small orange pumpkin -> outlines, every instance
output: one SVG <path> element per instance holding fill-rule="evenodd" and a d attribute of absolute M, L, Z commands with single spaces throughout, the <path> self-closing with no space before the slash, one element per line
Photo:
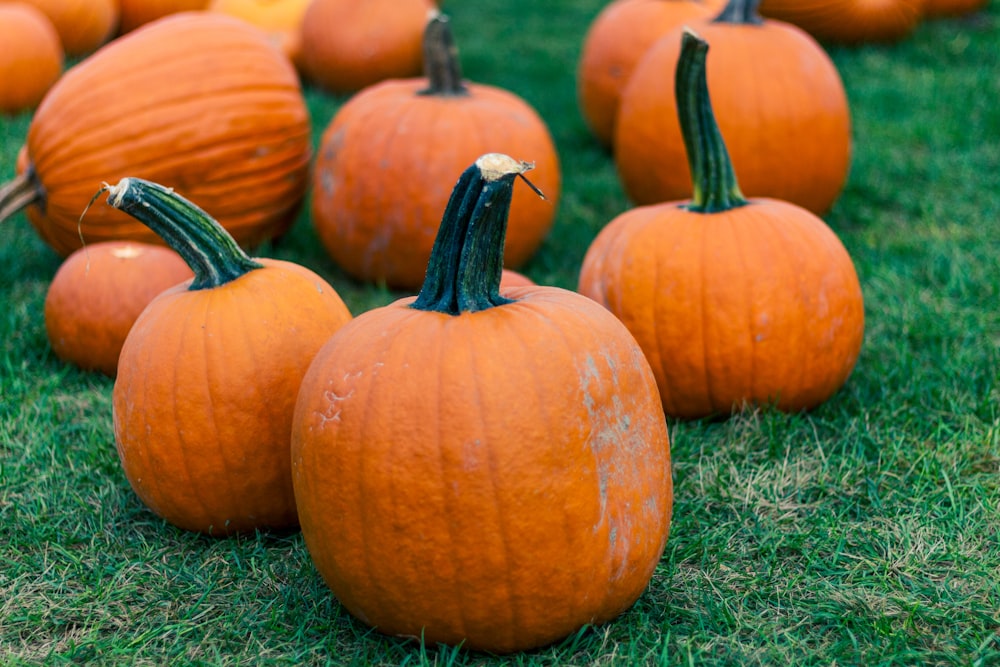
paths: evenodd
<path fill-rule="evenodd" d="M 127 33 L 141 26 L 172 14 L 187 11 L 202 10 L 206 8 L 211 0 L 118 0 L 120 16 L 120 33 Z"/>
<path fill-rule="evenodd" d="M 578 98 L 580 107 L 591 130 L 602 145 L 610 147 L 613 140 L 615 120 L 622 92 L 641 57 L 660 38 L 670 31 L 694 19 L 707 18 L 720 11 L 725 1 L 704 2 L 700 0 L 621 0 L 606 5 L 592 22 L 584 39 L 577 75 Z"/>
<path fill-rule="evenodd" d="M 17 0 L 17 2 L 31 5 L 41 10 L 50 20 L 58 33 L 65 55 L 78 56 L 90 53 L 109 40 L 118 24 L 119 12 L 116 0 Z"/>
<path fill-rule="evenodd" d="M 4 44 L 0 57 L 0 113 L 14 114 L 35 108 L 46 93 L 62 73 L 64 54 L 58 34 L 49 18 L 42 12 L 31 5 L 16 3 L 0 3 L 0 44 Z"/>
<path fill-rule="evenodd" d="M 560 196 L 561 174 L 555 144 L 544 121 L 526 101 L 505 89 L 463 81 L 447 18 L 441 14 L 426 25 L 427 77 L 386 81 L 368 88 L 348 100 L 338 111 L 323 134 L 313 176 L 312 217 L 319 236 L 330 255 L 346 272 L 362 280 L 383 281 L 392 287 L 416 289 L 423 280 L 441 213 L 447 204 L 450 192 L 444 185 L 479 155 L 492 150 L 536 156 L 536 182 L 548 200 L 532 197 L 515 197 L 507 236 L 505 261 L 514 269 L 527 261 L 540 245 L 552 224 Z"/>
<path fill-rule="evenodd" d="M 104 180 L 120 179 L 130 174 L 164 183 L 203 203 L 244 246 L 253 246 L 281 235 L 295 219 L 307 189 L 311 148 L 311 123 L 295 70 L 259 30 L 238 19 L 213 12 L 187 12 L 167 17 L 118 39 L 66 72 L 47 94 L 32 118 L 26 142 L 28 159 L 18 177 L 0 192 L 0 221 L 27 205 L 27 216 L 42 238 L 64 257 L 86 243 L 120 239 L 159 242 L 157 236 L 130 217 L 101 203 L 94 206 L 78 229 L 80 213 Z"/>
<path fill-rule="evenodd" d="M 639 598 L 658 563 L 668 535 L 672 504 L 669 440 L 650 368 L 631 335 L 611 313 L 576 293 L 553 287 L 500 288 L 504 226 L 516 177 L 529 167 L 505 155 L 484 155 L 462 174 L 446 209 L 420 294 L 362 314 L 339 330 L 318 353 L 301 384 L 292 427 L 293 484 L 305 542 L 314 563 L 344 608 L 381 632 L 494 652 L 512 652 L 551 643 L 589 624 L 611 620 Z"/>
<path fill-rule="evenodd" d="M 713 64 L 707 73 L 715 111 L 743 188 L 748 195 L 774 197 L 802 206 L 821 216 L 829 210 L 841 192 L 849 172 L 852 146 L 850 111 L 844 86 L 834 63 L 818 43 L 802 30 L 784 22 L 761 18 L 756 12 L 757 0 L 731 0 L 718 18 L 690 24 L 713 48 Z M 674 74 L 680 51 L 681 30 L 675 30 L 651 47 L 636 68 L 622 96 L 615 141 L 615 162 L 626 193 L 636 205 L 683 199 L 691 194 L 691 175 L 685 168 L 685 151 L 674 95 Z"/>
<path fill-rule="evenodd" d="M 302 19 L 311 0 L 212 0 L 208 6 L 209 10 L 228 14 L 243 19 L 265 31 L 274 44 L 289 57 L 299 70 L 303 69 L 301 54 Z"/>
<path fill-rule="evenodd" d="M 760 11 L 765 16 L 797 25 L 821 41 L 851 45 L 874 42 L 896 42 L 910 35 L 923 18 L 926 0 L 760 0 Z"/>
<path fill-rule="evenodd" d="M 61 264 L 48 289 L 44 306 L 45 326 L 50 346 L 57 357 L 87 370 L 96 370 L 111 377 L 115 377 L 120 352 L 129 331 L 139 315 L 153 298 L 163 291 L 192 277 L 192 271 L 177 253 L 163 246 L 125 241 L 111 241 L 89 245 L 73 253 Z"/>
<path fill-rule="evenodd" d="M 306 75 L 322 87 L 334 93 L 351 93 L 386 79 L 418 76 L 423 62 L 421 40 L 426 23 L 436 12 L 436 5 L 429 0 L 313 0 L 306 10 L 302 23 L 301 57 Z"/>
<path fill-rule="evenodd" d="M 780 410 L 797 411 L 815 407 L 831 396 L 848 379 L 861 349 L 864 325 L 863 296 L 851 258 L 835 234 L 815 214 L 793 204 L 773 199 L 743 197 L 712 111 L 705 68 L 708 43 L 685 29 L 677 76 L 677 102 L 694 183 L 692 199 L 636 208 L 619 215 L 600 232 L 584 256 L 578 290 L 602 304 L 621 319 L 638 340 L 652 366 L 667 415 L 688 419 L 728 413 L 747 404 L 773 404 Z"/>
<path fill-rule="evenodd" d="M 292 411 L 301 379 L 316 352 L 351 316 L 337 292 L 319 276 L 300 265 L 278 260 L 249 258 L 221 226 L 198 207 L 166 188 L 140 179 L 126 178 L 114 186 L 106 186 L 110 205 L 122 209 L 156 231 L 194 270 L 194 279 L 163 292 L 150 303 L 135 322 L 123 345 L 112 397 L 115 442 L 126 477 L 141 500 L 157 514 L 180 528 L 217 535 L 269 528 L 285 528 L 297 525 L 289 456 Z"/>

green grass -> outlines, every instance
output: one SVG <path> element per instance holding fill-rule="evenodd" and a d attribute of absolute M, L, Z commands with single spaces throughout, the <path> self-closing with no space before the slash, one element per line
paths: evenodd
<path fill-rule="evenodd" d="M 458 665 L 794 664 L 799 665 L 1000 665 L 1000 105 L 1000 3 L 994 0 L 979 20 L 927 23 L 902 45 L 832 50 L 852 102 L 856 151 L 849 184 L 828 219 L 856 261 L 866 299 L 867 341 L 849 383 L 825 405 L 806 416 L 749 411 L 724 421 L 671 423 L 677 502 L 670 541 L 647 592 L 621 618 L 539 651 L 498 658 L 382 637 L 347 615 L 323 585 L 297 533 L 210 539 L 173 529 L 142 507 L 121 472 L 113 445 L 109 380 L 68 367 L 54 358 L 45 339 L 41 304 L 60 259 L 40 242 L 22 215 L 4 225 L 0 256 L 0 663 Z M 525 272 L 540 281 L 572 288 L 585 248 L 601 226 L 627 207 L 610 158 L 590 140 L 575 104 L 574 70 L 584 29 L 601 6 L 600 0 L 560 0 L 538 10 L 535 2 L 454 2 L 453 23 L 468 78 L 513 89 L 536 107 L 552 128 L 563 161 L 565 189 L 554 231 Z M 393 292 L 350 282 L 323 253 L 305 215 L 285 240 L 267 252 L 306 263 L 330 279 L 356 314 L 397 297 Z M 30 118 L 0 118 L 0 173 L 9 176 Z M 317 138 L 341 101 L 308 90 Z"/>

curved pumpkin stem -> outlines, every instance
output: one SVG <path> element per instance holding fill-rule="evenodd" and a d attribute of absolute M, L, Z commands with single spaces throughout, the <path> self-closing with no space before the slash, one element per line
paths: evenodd
<path fill-rule="evenodd" d="M 758 25 L 763 23 L 763 19 L 759 13 L 759 8 L 760 0 L 730 0 L 713 22 L 741 24 L 747 25 L 751 24 Z"/>
<path fill-rule="evenodd" d="M 4 221 L 18 212 L 30 205 L 44 202 L 44 190 L 35 175 L 34 169 L 30 167 L 0 188 L 0 222 Z"/>
<path fill-rule="evenodd" d="M 226 229 L 201 209 L 169 188 L 143 179 L 129 177 L 123 179 L 116 185 L 105 185 L 94 197 L 108 191 L 108 202 L 112 207 L 124 211 L 144 224 L 159 236 L 184 259 L 196 275 L 189 290 L 197 290 L 221 286 L 263 265 L 250 259 Z"/>
<path fill-rule="evenodd" d="M 428 87 L 418 93 L 422 95 L 457 96 L 465 96 L 470 93 L 463 82 L 457 48 L 455 44 L 448 17 L 442 14 L 437 14 L 428 23 L 423 34 L 423 52 L 424 72 L 429 81 Z"/>
<path fill-rule="evenodd" d="M 412 308 L 455 315 L 482 310 L 512 302 L 499 294 L 506 229 L 515 178 L 520 176 L 542 197 L 541 193 L 523 175 L 534 167 L 533 163 L 521 162 L 503 154 L 491 153 L 482 156 L 462 174 L 449 199 L 430 257 L 424 283 Z"/>
<path fill-rule="evenodd" d="M 747 204 L 738 184 L 732 163 L 712 109 L 706 75 L 707 43 L 686 26 L 683 30 L 681 51 L 675 78 L 675 92 L 682 135 L 687 152 L 693 185 L 693 194 L 687 210 L 704 213 L 721 212 Z"/>

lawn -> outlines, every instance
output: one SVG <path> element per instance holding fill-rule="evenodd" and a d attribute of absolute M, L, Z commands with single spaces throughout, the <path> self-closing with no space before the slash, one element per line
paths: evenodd
<path fill-rule="evenodd" d="M 1000 0 L 974 19 L 925 23 L 901 45 L 831 49 L 852 105 L 855 151 L 847 188 L 826 218 L 855 260 L 866 300 L 866 337 L 860 361 L 844 389 L 808 415 L 748 410 L 725 420 L 670 423 L 677 498 L 670 540 L 648 589 L 631 609 L 611 624 L 585 628 L 556 646 L 498 658 L 384 637 L 347 615 L 321 581 L 297 532 L 214 539 L 176 530 L 145 509 L 128 486 L 115 453 L 111 423 L 111 380 L 66 366 L 53 356 L 46 340 L 42 312 L 46 288 L 60 262 L 20 214 L 4 225 L 0 259 L 0 664 L 655 665 L 1000 665 L 1000 75 Z M 537 281 L 573 289 L 585 248 L 603 224 L 628 207 L 610 157 L 590 137 L 575 103 L 575 66 L 584 32 L 602 0 L 559 0 L 545 4 L 506 0 L 447 3 L 467 78 L 511 89 L 535 106 L 553 132 L 563 165 L 564 191 L 553 232 L 524 271 Z M 356 314 L 401 296 L 384 288 L 353 283 L 324 255 L 305 212 L 286 239 L 259 253 L 303 262 L 329 279 Z M 31 117 L 0 118 L 0 175 L 8 179 Z M 307 87 L 316 140 L 342 100 Z"/>

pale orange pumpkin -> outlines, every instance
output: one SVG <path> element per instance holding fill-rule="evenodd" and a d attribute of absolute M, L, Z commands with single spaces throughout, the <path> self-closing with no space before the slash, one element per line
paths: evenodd
<path fill-rule="evenodd" d="M 302 19 L 311 0 L 212 0 L 207 9 L 238 17 L 262 29 L 279 49 L 289 57 L 298 69 L 302 70 L 301 49 Z"/>
<path fill-rule="evenodd" d="M 71 254 L 60 266 L 47 291 L 44 308 L 46 333 L 51 347 L 57 357 L 87 370 L 95 370 L 112 377 L 116 375 L 119 356 L 126 337 L 134 322 L 152 299 L 165 290 L 193 277 L 192 271 L 177 253 L 165 246 L 125 241 L 110 241 L 89 245 Z"/>
<path fill-rule="evenodd" d="M 40 10 L 30 5 L 17 3 L 0 3 L 0 54 L 0 113 L 14 114 L 35 108 L 49 89 L 62 73 L 64 54 L 58 34 L 50 19 Z"/>

